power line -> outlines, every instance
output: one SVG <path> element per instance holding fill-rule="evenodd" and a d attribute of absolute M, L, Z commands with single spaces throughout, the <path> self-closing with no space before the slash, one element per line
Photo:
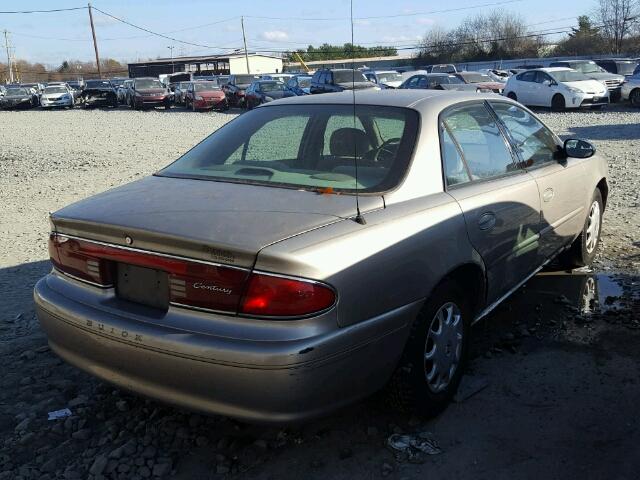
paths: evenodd
<path fill-rule="evenodd" d="M 123 19 L 108 13 L 94 6 L 93 9 L 109 17 L 132 27 L 148 33 L 152 35 L 156 36 L 180 43 L 188 45 L 207 48 L 216 49 L 230 50 L 232 48 L 207 45 L 191 42 L 175 38 L 161 33 L 155 32 L 144 27 L 134 24 Z"/>
<path fill-rule="evenodd" d="M 87 6 L 82 6 L 80 7 L 64 8 L 44 10 L 36 10 L 14 11 L 0 11 L 0 14 L 22 14 L 45 13 L 51 13 L 58 12 L 73 11 L 87 9 Z"/>
<path fill-rule="evenodd" d="M 480 4 L 470 6 L 428 11 L 390 15 L 378 16 L 354 17 L 354 20 L 365 20 L 382 19 L 417 16 L 441 13 L 447 13 L 494 6 L 499 6 L 522 2 L 526 0 L 505 0 L 503 1 Z M 246 15 L 245 18 L 273 20 L 317 21 L 335 21 L 348 20 L 350 17 L 280 17 L 264 16 Z"/>

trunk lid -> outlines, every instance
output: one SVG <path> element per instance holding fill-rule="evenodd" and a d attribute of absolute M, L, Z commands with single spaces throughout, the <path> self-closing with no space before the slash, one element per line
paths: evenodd
<path fill-rule="evenodd" d="M 70 205 L 52 214 L 51 220 L 57 232 L 108 243 L 243 267 L 252 267 L 258 252 L 266 246 L 290 237 L 355 215 L 355 197 L 351 195 L 318 194 L 313 192 L 265 186 L 151 176 L 97 195 Z M 360 200 L 361 211 L 383 208 L 382 196 L 362 196 Z"/>

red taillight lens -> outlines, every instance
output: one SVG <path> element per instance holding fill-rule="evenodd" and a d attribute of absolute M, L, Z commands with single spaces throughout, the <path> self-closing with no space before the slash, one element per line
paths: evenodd
<path fill-rule="evenodd" d="M 98 284 L 102 286 L 110 286 L 113 282 L 113 269 L 109 262 L 99 256 L 99 252 L 95 249 L 87 248 L 87 244 L 81 241 L 51 234 L 49 238 L 49 247 L 50 259 L 54 266 L 63 272 L 83 280 Z"/>
<path fill-rule="evenodd" d="M 303 316 L 329 309 L 334 304 L 336 299 L 334 291 L 326 285 L 306 280 L 285 278 L 276 276 L 253 273 L 250 278 L 248 287 L 238 313 L 251 315 L 280 317 L 297 316 Z"/>

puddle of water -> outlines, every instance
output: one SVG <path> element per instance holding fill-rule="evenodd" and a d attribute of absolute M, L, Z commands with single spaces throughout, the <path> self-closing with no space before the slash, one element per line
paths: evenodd
<path fill-rule="evenodd" d="M 535 336 L 539 338 L 548 337 L 584 344 L 594 341 L 602 331 L 613 328 L 640 330 L 640 278 L 620 275 L 594 273 L 586 269 L 570 272 L 545 271 L 535 276 L 524 286 L 516 292 L 491 314 L 484 325 L 484 333 L 489 344 L 495 344 L 495 337 L 499 338 L 504 337 L 505 332 L 514 332 L 517 344 L 524 337 Z"/>

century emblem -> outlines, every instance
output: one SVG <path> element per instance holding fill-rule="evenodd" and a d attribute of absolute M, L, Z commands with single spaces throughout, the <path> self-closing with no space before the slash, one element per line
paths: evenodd
<path fill-rule="evenodd" d="M 208 290 L 213 292 L 222 293 L 228 295 L 232 294 L 232 289 L 221 287 L 214 285 L 208 285 L 204 283 L 198 282 L 197 282 L 192 285 L 194 289 L 203 289 Z"/>

